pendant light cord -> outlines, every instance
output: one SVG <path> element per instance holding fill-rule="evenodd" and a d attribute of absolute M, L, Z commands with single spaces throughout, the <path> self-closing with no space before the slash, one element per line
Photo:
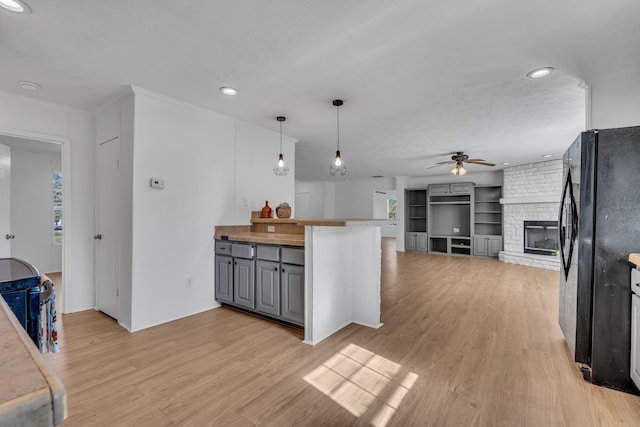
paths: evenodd
<path fill-rule="evenodd" d="M 339 142 L 340 131 L 339 130 L 339 106 L 340 105 L 336 106 L 337 110 L 337 151 L 341 150 L 340 149 Z"/>
<path fill-rule="evenodd" d="M 282 154 L 282 121 L 279 122 L 280 126 L 280 154 Z"/>

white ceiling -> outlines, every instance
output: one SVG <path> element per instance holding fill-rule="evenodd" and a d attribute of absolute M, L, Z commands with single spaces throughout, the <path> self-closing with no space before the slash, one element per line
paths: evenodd
<path fill-rule="evenodd" d="M 540 161 L 547 152 L 557 159 L 585 124 L 585 94 L 577 83 L 594 81 L 622 70 L 640 70 L 640 3 L 636 0 L 543 0 L 535 2 L 488 0 L 462 3 L 442 0 L 284 0 L 170 1 L 26 0 L 34 12 L 26 16 L 0 10 L 0 91 L 32 97 L 93 112 L 128 85 L 134 85 L 273 130 L 280 129 L 275 116 L 285 115 L 284 133 L 299 140 L 296 149 L 296 178 L 302 180 L 331 180 L 328 170 L 336 146 L 336 112 L 330 101 L 339 97 L 346 102 L 340 110 L 340 139 L 349 179 L 373 176 L 448 174 L 449 167 L 426 169 L 438 161 L 448 160 L 452 151 L 463 151 L 491 162 L 518 164 Z M 541 66 L 553 66 L 558 71 L 543 80 L 527 79 L 526 72 Z M 42 84 L 40 92 L 25 91 L 17 84 L 22 79 Z M 240 89 L 237 97 L 224 97 L 217 88 L 228 85 Z M 481 166 L 469 166 L 471 172 L 488 169 Z M 278 147 L 274 145 L 274 162 Z"/>

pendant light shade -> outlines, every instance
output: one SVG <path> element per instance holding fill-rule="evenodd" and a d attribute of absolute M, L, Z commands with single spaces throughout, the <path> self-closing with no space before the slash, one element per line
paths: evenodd
<path fill-rule="evenodd" d="M 342 100 L 334 100 L 332 105 L 336 106 L 337 116 L 337 145 L 336 156 L 333 162 L 330 167 L 330 172 L 332 176 L 342 176 L 346 175 L 346 167 L 342 158 L 341 157 L 339 139 L 340 134 L 339 129 L 339 107 L 344 104 Z"/>
<path fill-rule="evenodd" d="M 280 176 L 285 176 L 290 171 L 284 160 L 282 152 L 282 123 L 287 119 L 282 116 L 278 116 L 276 121 L 280 122 L 280 152 L 276 163 L 273 169 L 275 175 Z"/>

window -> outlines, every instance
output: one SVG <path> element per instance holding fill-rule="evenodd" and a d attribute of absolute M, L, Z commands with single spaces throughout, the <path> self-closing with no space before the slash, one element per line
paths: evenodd
<path fill-rule="evenodd" d="M 53 172 L 53 203 L 52 208 L 53 230 L 53 245 L 61 245 L 63 241 L 63 205 L 62 182 L 62 173 L 58 172 Z"/>
<path fill-rule="evenodd" d="M 396 219 L 397 198 L 388 198 L 387 201 L 387 219 Z"/>

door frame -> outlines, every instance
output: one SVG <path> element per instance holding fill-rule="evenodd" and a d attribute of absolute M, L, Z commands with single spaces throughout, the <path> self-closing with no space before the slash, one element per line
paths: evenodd
<path fill-rule="evenodd" d="M 69 271 L 69 263 L 72 245 L 67 236 L 72 233 L 68 231 L 73 228 L 73 222 L 71 216 L 72 196 L 69 190 L 72 175 L 70 145 L 70 139 L 66 137 L 19 129 L 8 128 L 0 126 L 0 135 L 34 140 L 61 145 L 62 147 L 61 153 L 62 177 L 64 197 L 63 213 L 65 228 L 65 232 L 62 245 L 62 263 L 63 277 L 67 277 L 62 288 L 62 303 L 58 310 L 62 313 L 68 313 L 65 308 L 68 298 L 66 297 L 72 294 L 73 285 L 72 281 L 68 280 L 69 274 L 64 274 Z"/>

